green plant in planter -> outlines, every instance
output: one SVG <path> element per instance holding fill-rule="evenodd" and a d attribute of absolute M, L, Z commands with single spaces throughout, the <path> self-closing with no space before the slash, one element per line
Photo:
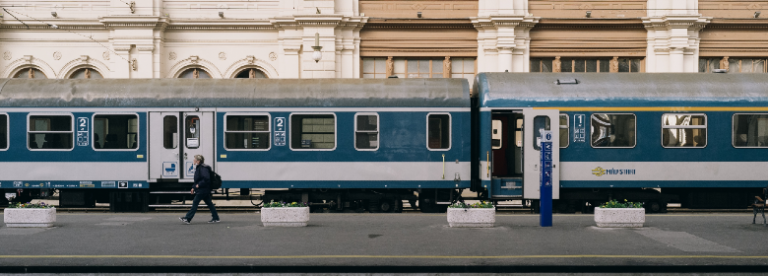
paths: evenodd
<path fill-rule="evenodd" d="M 55 206 L 47 205 L 47 204 L 43 202 L 37 203 L 32 203 L 29 202 L 25 203 L 16 203 L 12 204 L 7 208 L 36 208 L 41 209 L 48 208 L 52 208 Z"/>
<path fill-rule="evenodd" d="M 473 204 L 467 204 L 463 202 L 457 202 L 449 206 L 449 208 L 494 208 L 493 204 L 490 202 L 481 201 Z"/>
<path fill-rule="evenodd" d="M 263 207 L 264 208 L 271 208 L 290 207 L 307 207 L 307 204 L 302 202 L 293 202 L 289 203 L 285 202 L 274 202 L 274 200 L 273 200 L 269 203 L 265 203 Z"/>
<path fill-rule="evenodd" d="M 625 198 L 624 202 L 619 202 L 615 199 L 608 202 L 607 202 L 600 206 L 600 208 L 643 208 L 642 203 L 638 202 L 628 202 Z"/>

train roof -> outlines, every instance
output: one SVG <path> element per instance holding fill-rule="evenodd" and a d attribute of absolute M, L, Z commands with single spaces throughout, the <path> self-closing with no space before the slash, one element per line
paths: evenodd
<path fill-rule="evenodd" d="M 196 79 L 109 79 L 87 80 L 50 80 L 0 79 L 0 107 L 470 107 L 469 84 L 465 79 Z"/>
<path fill-rule="evenodd" d="M 486 106 L 491 107 L 512 106 L 516 107 L 598 106 L 713 106 L 725 104 L 735 106 L 765 106 L 768 102 L 768 74 L 677 73 L 479 73 L 476 77 L 473 94 L 479 97 L 478 103 L 481 107 Z"/>

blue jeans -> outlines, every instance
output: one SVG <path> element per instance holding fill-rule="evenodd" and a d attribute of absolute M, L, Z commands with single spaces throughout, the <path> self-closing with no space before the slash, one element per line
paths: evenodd
<path fill-rule="evenodd" d="M 199 204 L 202 199 L 206 204 L 210 210 L 212 214 L 213 220 L 220 220 L 215 207 L 212 202 L 211 192 L 207 192 L 205 193 L 196 193 L 193 201 L 193 205 L 190 211 L 185 216 L 187 220 L 191 222 L 197 210 Z"/>

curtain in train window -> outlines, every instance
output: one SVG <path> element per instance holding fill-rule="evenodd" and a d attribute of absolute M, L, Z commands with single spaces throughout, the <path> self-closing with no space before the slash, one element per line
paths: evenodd
<path fill-rule="evenodd" d="M 595 113 L 591 117 L 591 142 L 593 147 L 598 148 L 630 148 L 635 146 L 636 142 L 636 118 L 634 114 L 621 114 Z"/>
<path fill-rule="evenodd" d="M 230 116 L 228 115 L 226 119 L 225 144 L 225 148 L 230 149 L 266 149 L 270 148 L 270 120 L 268 116 L 261 115 L 259 116 Z"/>
<path fill-rule="evenodd" d="M 8 147 L 8 131 L 7 133 L 8 127 L 8 119 L 7 115 L 1 114 L 0 115 L 0 149 L 7 149 Z"/>
<path fill-rule="evenodd" d="M 334 115 L 329 114 L 327 115 L 314 114 L 310 115 L 291 115 L 291 149 L 312 149 L 331 150 L 335 148 L 335 119 Z"/>
<path fill-rule="evenodd" d="M 427 145 L 429 149 L 446 149 L 450 148 L 450 119 L 449 115 L 445 114 L 429 114 L 428 117 L 428 145 Z"/>
<path fill-rule="evenodd" d="M 662 147 L 705 147 L 707 143 L 707 138 L 706 134 L 707 128 L 706 116 L 702 114 L 664 114 L 662 117 Z"/>
<path fill-rule="evenodd" d="M 73 142 L 72 117 L 67 115 L 59 115 L 57 116 L 30 116 L 29 120 L 28 143 L 28 147 L 31 149 L 72 149 L 74 144 Z"/>
<path fill-rule="evenodd" d="M 355 141 L 355 145 L 356 149 L 377 149 L 379 146 L 379 138 L 378 119 L 378 115 L 356 115 Z"/>
<path fill-rule="evenodd" d="M 93 144 L 96 149 L 138 149 L 138 117 L 135 115 L 97 115 L 94 117 L 93 130 Z"/>
<path fill-rule="evenodd" d="M 733 147 L 768 147 L 768 114 L 736 114 L 733 118 Z"/>
<path fill-rule="evenodd" d="M 568 121 L 569 117 L 565 114 L 561 114 L 559 117 L 560 124 L 559 137 L 560 140 L 559 143 L 560 148 L 564 148 L 568 147 L 569 143 L 570 134 L 569 133 L 569 125 Z"/>

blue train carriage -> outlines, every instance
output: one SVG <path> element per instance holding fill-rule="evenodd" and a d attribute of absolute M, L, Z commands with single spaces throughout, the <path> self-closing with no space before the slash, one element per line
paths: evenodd
<path fill-rule="evenodd" d="M 7 203 L 8 199 L 25 202 L 31 199 L 51 196 L 56 189 L 60 191 L 61 206 L 93 206 L 97 200 L 109 202 L 110 191 L 148 190 L 147 171 L 148 150 L 147 143 L 147 109 L 127 108 L 124 94 L 114 91 L 114 85 L 105 86 L 105 81 L 94 83 L 88 81 L 0 79 L 0 169 L 0 189 L 4 195 L 0 203 Z"/>
<path fill-rule="evenodd" d="M 667 203 L 679 203 L 688 208 L 744 208 L 766 183 L 768 172 L 762 168 L 768 159 L 765 149 L 768 145 L 768 96 L 765 92 L 768 78 L 758 74 L 612 74 L 566 73 L 545 74 L 481 73 L 476 77 L 473 94 L 476 98 L 479 138 L 474 154 L 479 178 L 475 188 L 484 191 L 487 197 L 494 200 L 522 199 L 536 207 L 539 194 L 540 151 L 537 144 L 540 139 L 538 129 L 549 129 L 559 140 L 559 146 L 554 149 L 553 194 L 556 209 L 563 212 L 586 211 L 610 199 L 641 201 L 650 212 L 665 212 Z"/>
<path fill-rule="evenodd" d="M 222 126 L 217 130 L 216 163 L 225 188 L 248 188 L 267 189 L 263 197 L 265 201 L 310 202 L 314 208 L 325 208 L 333 210 L 354 209 L 366 209 L 372 212 L 390 212 L 402 210 L 402 202 L 406 200 L 415 206 L 417 199 L 423 212 L 437 212 L 445 209 L 458 189 L 469 188 L 471 179 L 470 130 L 470 100 L 467 80 L 409 79 L 370 80 L 366 79 L 323 79 L 319 80 L 266 80 L 255 83 L 254 105 L 246 107 L 220 107 L 216 116 L 217 125 Z"/>

